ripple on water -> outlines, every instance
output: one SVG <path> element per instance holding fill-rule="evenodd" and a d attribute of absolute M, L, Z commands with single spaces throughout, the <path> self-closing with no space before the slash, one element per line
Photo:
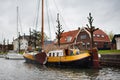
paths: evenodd
<path fill-rule="evenodd" d="M 83 69 L 67 68 L 58 68 L 45 66 L 32 64 L 28 63 L 24 63 L 26 62 L 23 60 L 7 60 L 3 58 L 0 58 L 0 80 L 119 80 L 120 78 L 120 69 L 114 68 L 103 68 L 98 70 L 94 69 Z"/>

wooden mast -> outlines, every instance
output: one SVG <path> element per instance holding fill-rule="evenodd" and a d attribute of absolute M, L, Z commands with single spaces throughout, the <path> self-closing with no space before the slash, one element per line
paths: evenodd
<path fill-rule="evenodd" d="M 42 30 L 41 28 L 42 32 L 42 40 L 41 38 L 42 50 L 44 47 L 44 0 L 42 0 Z"/>

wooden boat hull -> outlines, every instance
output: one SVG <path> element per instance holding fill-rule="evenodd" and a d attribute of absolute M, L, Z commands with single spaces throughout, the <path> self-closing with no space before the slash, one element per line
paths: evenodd
<path fill-rule="evenodd" d="M 25 57 L 26 62 L 34 63 L 45 64 L 47 61 L 47 57 L 46 53 L 42 52 L 40 53 L 38 53 L 34 55 L 35 54 L 25 53 L 23 55 L 24 59 Z"/>
<path fill-rule="evenodd" d="M 58 65 L 65 66 L 78 67 L 89 67 L 91 65 L 90 54 L 88 53 L 84 53 L 82 54 L 70 56 L 60 57 L 48 57 L 47 65 Z"/>
<path fill-rule="evenodd" d="M 91 60 L 90 62 L 89 58 L 90 57 L 86 58 L 74 61 L 66 62 L 47 62 L 47 65 L 52 65 L 59 66 L 63 66 L 76 67 L 90 67 L 91 63 Z"/>
<path fill-rule="evenodd" d="M 35 63 L 36 62 L 34 57 L 33 56 L 33 55 L 26 53 L 24 53 L 23 56 L 26 62 L 33 63 Z"/>

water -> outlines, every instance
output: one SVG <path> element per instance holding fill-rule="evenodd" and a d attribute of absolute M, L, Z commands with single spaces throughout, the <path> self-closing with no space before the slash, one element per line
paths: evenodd
<path fill-rule="evenodd" d="M 110 67 L 99 69 L 100 70 L 94 69 L 83 69 L 67 68 L 62 68 L 48 67 L 40 65 L 31 64 L 29 63 L 25 63 L 25 61 L 23 60 L 9 60 L 2 58 L 0 58 L 0 80 L 120 80 L 120 69 L 116 68 L 108 68 Z"/>

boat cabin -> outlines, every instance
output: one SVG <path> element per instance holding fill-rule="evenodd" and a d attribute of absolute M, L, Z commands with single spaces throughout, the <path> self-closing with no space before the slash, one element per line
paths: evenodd
<path fill-rule="evenodd" d="M 55 50 L 48 52 L 47 56 L 50 57 L 54 57 L 67 56 L 77 55 L 80 54 L 80 50 L 78 49 L 64 49 L 62 50 Z"/>
<path fill-rule="evenodd" d="M 49 57 L 51 57 L 56 56 L 54 57 L 60 56 L 64 56 L 64 51 L 62 50 L 52 50 L 54 51 L 50 51 L 47 55 Z"/>

